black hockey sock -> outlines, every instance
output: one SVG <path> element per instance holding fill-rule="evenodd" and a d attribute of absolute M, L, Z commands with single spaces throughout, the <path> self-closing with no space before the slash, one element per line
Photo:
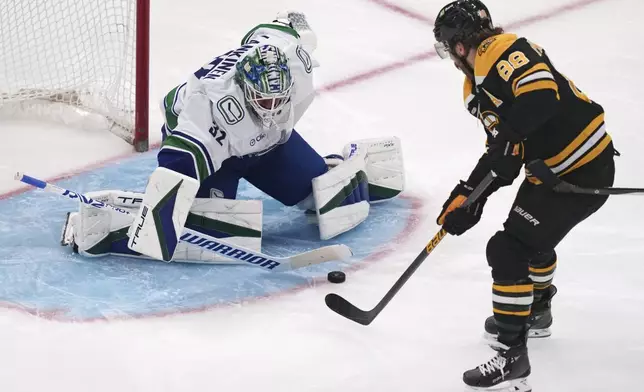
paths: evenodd
<path fill-rule="evenodd" d="M 527 280 L 520 282 L 495 282 L 493 285 L 493 309 L 495 321 L 498 329 L 498 339 L 501 343 L 512 346 L 516 344 L 525 338 L 526 326 L 530 313 L 533 300 L 533 284 Z"/>

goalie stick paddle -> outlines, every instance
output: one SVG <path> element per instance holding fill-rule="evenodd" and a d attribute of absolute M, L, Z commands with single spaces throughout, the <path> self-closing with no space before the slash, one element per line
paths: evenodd
<path fill-rule="evenodd" d="M 273 272 L 282 272 L 331 261 L 348 259 L 353 255 L 352 250 L 347 246 L 343 244 L 329 245 L 286 257 L 274 257 L 237 245 L 228 242 L 223 239 L 210 236 L 206 234 L 192 229 L 184 228 L 181 238 L 189 234 L 193 243 L 202 243 L 219 244 L 215 246 L 202 247 L 203 250 L 231 259 L 243 265 L 249 265 Z M 80 193 L 72 191 L 18 172 L 13 176 L 17 180 L 42 190 L 72 199 L 99 209 L 110 209 L 119 213 L 130 215 L 127 210 L 90 198 Z M 195 242 L 195 238 L 204 240 Z M 219 251 L 215 249 L 224 249 Z"/>
<path fill-rule="evenodd" d="M 529 175 L 535 177 L 548 187 L 559 193 L 571 193 L 578 194 L 599 195 L 644 194 L 644 189 L 640 188 L 615 188 L 611 187 L 605 188 L 587 188 L 578 186 L 567 182 L 558 177 L 543 160 L 533 160 L 525 166 Z"/>
<path fill-rule="evenodd" d="M 442 228 L 429 242 L 421 252 L 373 309 L 367 311 L 360 309 L 342 297 L 334 293 L 327 294 L 325 298 L 325 302 L 328 307 L 335 312 L 344 317 L 355 322 L 366 326 L 370 324 L 393 298 L 428 256 L 438 245 L 448 233 Z M 496 178 L 495 172 L 490 172 L 472 192 L 460 208 L 465 208 L 477 201 L 478 199 Z"/>

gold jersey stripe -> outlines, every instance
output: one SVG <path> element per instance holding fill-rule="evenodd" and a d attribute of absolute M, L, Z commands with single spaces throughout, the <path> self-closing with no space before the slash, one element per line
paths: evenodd
<path fill-rule="evenodd" d="M 473 83 L 469 77 L 465 77 L 464 85 L 463 90 L 463 97 L 464 101 L 467 101 L 468 97 L 472 94 L 472 91 Z"/>
<path fill-rule="evenodd" d="M 517 41 L 518 36 L 514 34 L 501 34 L 488 38 L 481 43 L 477 49 L 477 55 L 475 59 L 474 73 L 477 78 L 485 78 L 504 52 Z"/>
<path fill-rule="evenodd" d="M 484 88 L 482 88 L 482 89 L 490 99 L 496 107 L 500 107 L 503 103 L 503 101 L 490 93 Z"/>
<path fill-rule="evenodd" d="M 522 316 L 529 316 L 531 312 L 530 310 L 524 311 L 519 311 L 517 312 L 502 310 L 494 308 L 493 307 L 493 312 L 499 314 L 507 315 Z"/>
<path fill-rule="evenodd" d="M 523 94 L 534 91 L 550 89 L 555 91 L 557 94 L 557 100 L 561 99 L 560 98 L 558 88 L 558 86 L 555 81 L 551 80 L 538 80 L 540 81 L 532 82 L 520 87 L 515 91 L 515 97 L 518 97 Z"/>
<path fill-rule="evenodd" d="M 590 137 L 599 127 L 604 121 L 604 113 L 602 113 L 589 124 L 572 142 L 559 153 L 553 157 L 546 159 L 545 162 L 548 166 L 553 167 L 558 165 L 566 159 L 570 155 Z"/>
<path fill-rule="evenodd" d="M 575 165 L 561 173 L 562 176 L 586 164 L 596 158 L 610 143 L 612 139 L 611 139 L 610 135 L 606 134 L 603 138 L 600 143 L 589 152 L 579 161 Z"/>
<path fill-rule="evenodd" d="M 539 63 L 534 66 L 522 74 L 512 82 L 512 90 L 516 92 L 517 85 L 522 79 L 536 72 L 541 71 L 547 71 L 551 73 L 552 73 L 550 69 L 547 64 L 543 63 Z"/>
<path fill-rule="evenodd" d="M 518 285 L 506 286 L 501 285 L 493 284 L 493 289 L 499 291 L 499 292 L 514 293 L 527 293 L 525 294 L 531 293 L 533 289 L 533 285 L 531 284 Z"/>

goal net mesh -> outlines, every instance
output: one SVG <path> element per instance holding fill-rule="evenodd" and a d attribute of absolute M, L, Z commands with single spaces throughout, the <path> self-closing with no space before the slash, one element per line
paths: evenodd
<path fill-rule="evenodd" d="M 136 67 L 136 0 L 11 0 L 4 3 L 0 10 L 0 115 L 27 114 L 31 119 L 35 116 L 48 118 L 68 124 L 107 129 L 130 143 L 134 141 Z"/>

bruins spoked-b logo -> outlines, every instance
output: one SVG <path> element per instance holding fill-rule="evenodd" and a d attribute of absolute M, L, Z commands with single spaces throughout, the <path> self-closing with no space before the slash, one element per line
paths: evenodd
<path fill-rule="evenodd" d="M 497 114 L 491 111 L 484 111 L 480 117 L 483 124 L 487 131 L 494 137 L 498 136 L 498 132 L 495 127 L 500 123 L 499 117 Z"/>

